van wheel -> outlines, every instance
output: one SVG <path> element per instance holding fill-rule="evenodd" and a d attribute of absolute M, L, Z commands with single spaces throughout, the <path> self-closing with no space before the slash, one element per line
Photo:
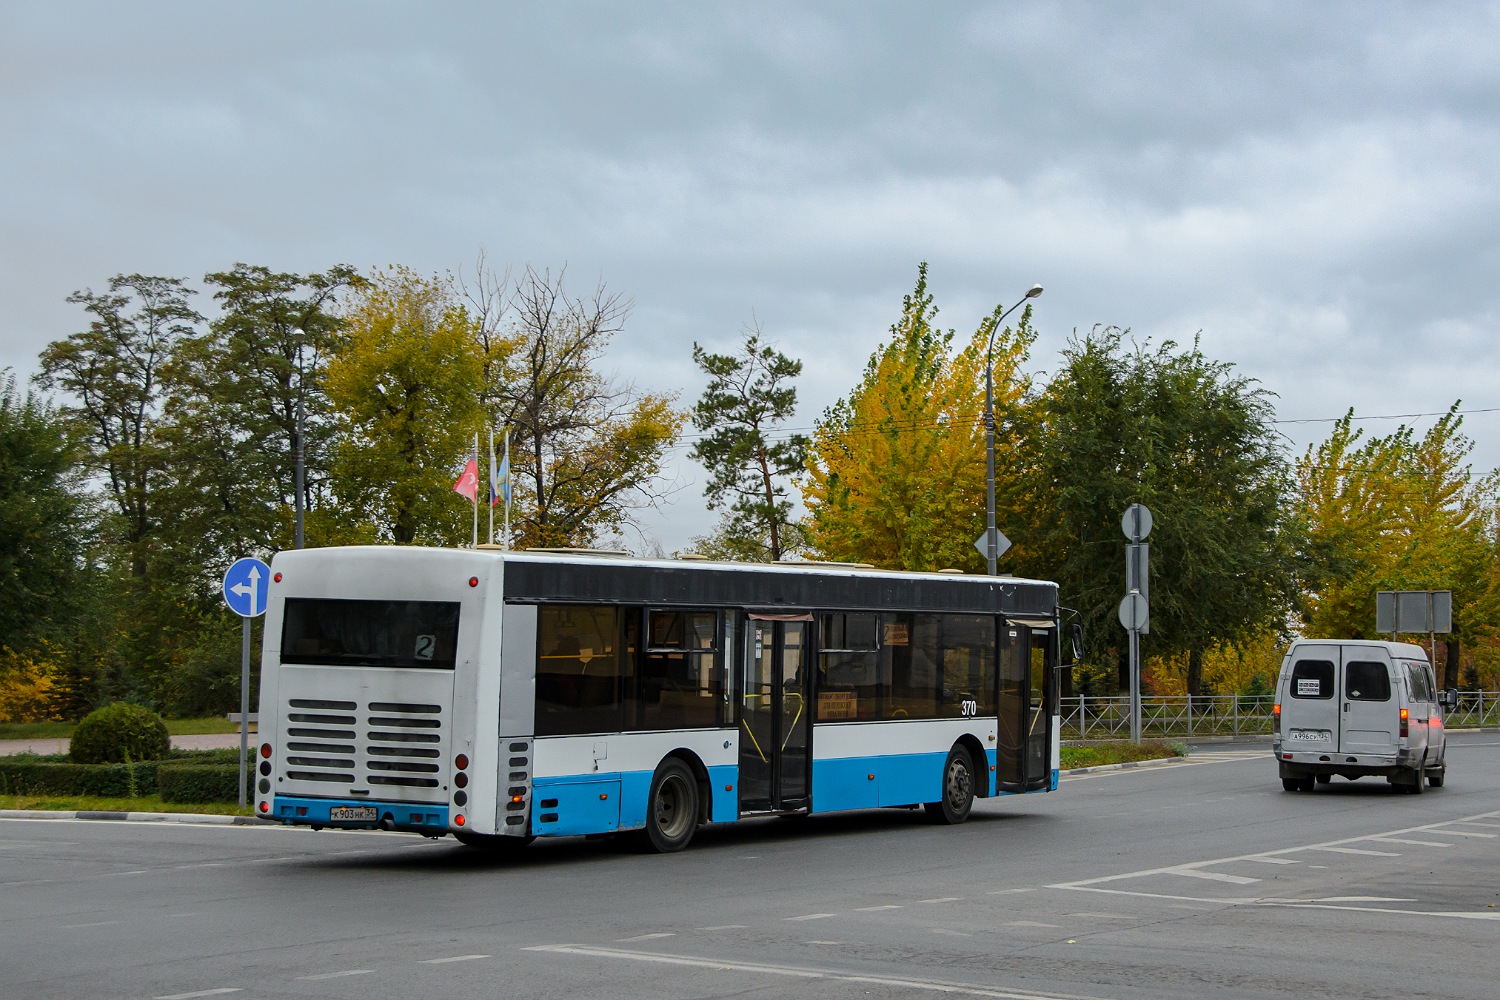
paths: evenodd
<path fill-rule="evenodd" d="M 964 822 L 971 811 L 975 795 L 975 782 L 973 766 L 968 751 L 956 745 L 950 752 L 944 765 L 942 792 L 944 797 L 938 802 L 925 804 L 925 811 L 932 821 L 943 824 L 952 825 Z"/>
<path fill-rule="evenodd" d="M 1413 774 L 1411 782 L 1403 787 L 1408 794 L 1417 795 L 1423 794 L 1426 787 L 1426 774 L 1425 770 L 1419 768 Z"/>
<path fill-rule="evenodd" d="M 1316 784 L 1330 784 L 1333 775 L 1328 774 L 1319 774 L 1315 776 Z"/>
<path fill-rule="evenodd" d="M 699 810 L 699 793 L 696 779 L 687 765 L 677 758 L 669 758 L 660 765 L 653 777 L 648 803 L 645 834 L 650 847 L 660 853 L 669 853 L 682 850 L 689 844 L 697 828 Z"/>
<path fill-rule="evenodd" d="M 1295 777 L 1283 777 L 1281 780 L 1284 790 L 1288 792 L 1297 792 L 1302 790 L 1302 779 Z"/>
<path fill-rule="evenodd" d="M 1429 785 L 1434 788 L 1439 788 L 1443 787 L 1445 779 L 1445 767 L 1427 772 L 1427 780 Z"/>

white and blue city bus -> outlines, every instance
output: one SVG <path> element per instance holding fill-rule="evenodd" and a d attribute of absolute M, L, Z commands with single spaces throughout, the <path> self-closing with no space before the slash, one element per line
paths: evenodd
<path fill-rule="evenodd" d="M 699 826 L 753 817 L 920 805 L 939 823 L 962 823 L 976 798 L 1057 788 L 1059 612 L 1056 584 L 1010 577 L 890 571 L 827 563 L 762 564 L 635 558 L 615 554 L 371 546 L 284 551 L 274 556 L 263 648 L 255 809 L 262 818 L 319 828 L 383 828 L 456 838 L 475 847 L 521 846 L 540 836 L 630 834 L 660 852 L 685 848 Z"/>

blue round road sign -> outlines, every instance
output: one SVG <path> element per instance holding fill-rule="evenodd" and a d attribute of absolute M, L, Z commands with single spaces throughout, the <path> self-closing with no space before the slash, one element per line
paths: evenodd
<path fill-rule="evenodd" d="M 266 563 L 256 558 L 248 557 L 236 560 L 225 573 L 223 581 L 223 594 L 229 608 L 239 616 L 248 618 L 260 616 L 265 613 L 270 579 L 270 570 Z"/>

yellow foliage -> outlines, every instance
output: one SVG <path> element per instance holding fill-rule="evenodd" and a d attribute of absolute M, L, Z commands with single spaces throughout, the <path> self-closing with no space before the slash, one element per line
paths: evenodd
<path fill-rule="evenodd" d="M 47 656 L 50 649 L 19 653 L 4 646 L 0 651 L 0 722 L 33 722 L 60 721 L 62 716 L 53 703 L 54 697 L 61 693 L 55 679 L 57 667 Z"/>

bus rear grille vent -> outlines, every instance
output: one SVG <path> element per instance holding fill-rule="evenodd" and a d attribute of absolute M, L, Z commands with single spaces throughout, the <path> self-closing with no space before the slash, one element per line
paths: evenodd
<path fill-rule="evenodd" d="M 440 705 L 415 703 L 371 702 L 366 707 L 371 714 L 366 720 L 369 725 L 365 764 L 368 784 L 419 788 L 437 788 L 441 784 L 438 778 L 442 722 Z"/>
<path fill-rule="evenodd" d="M 290 708 L 299 708 L 342 711 L 356 711 L 357 705 L 353 702 L 316 699 L 300 699 L 294 698 L 289 701 Z"/>
<path fill-rule="evenodd" d="M 502 741 L 511 755 L 508 759 L 508 783 L 504 824 L 510 831 L 519 834 L 525 832 L 530 809 L 530 796 L 531 784 L 530 755 L 532 747 L 530 741 L 515 740 L 511 741 Z"/>

